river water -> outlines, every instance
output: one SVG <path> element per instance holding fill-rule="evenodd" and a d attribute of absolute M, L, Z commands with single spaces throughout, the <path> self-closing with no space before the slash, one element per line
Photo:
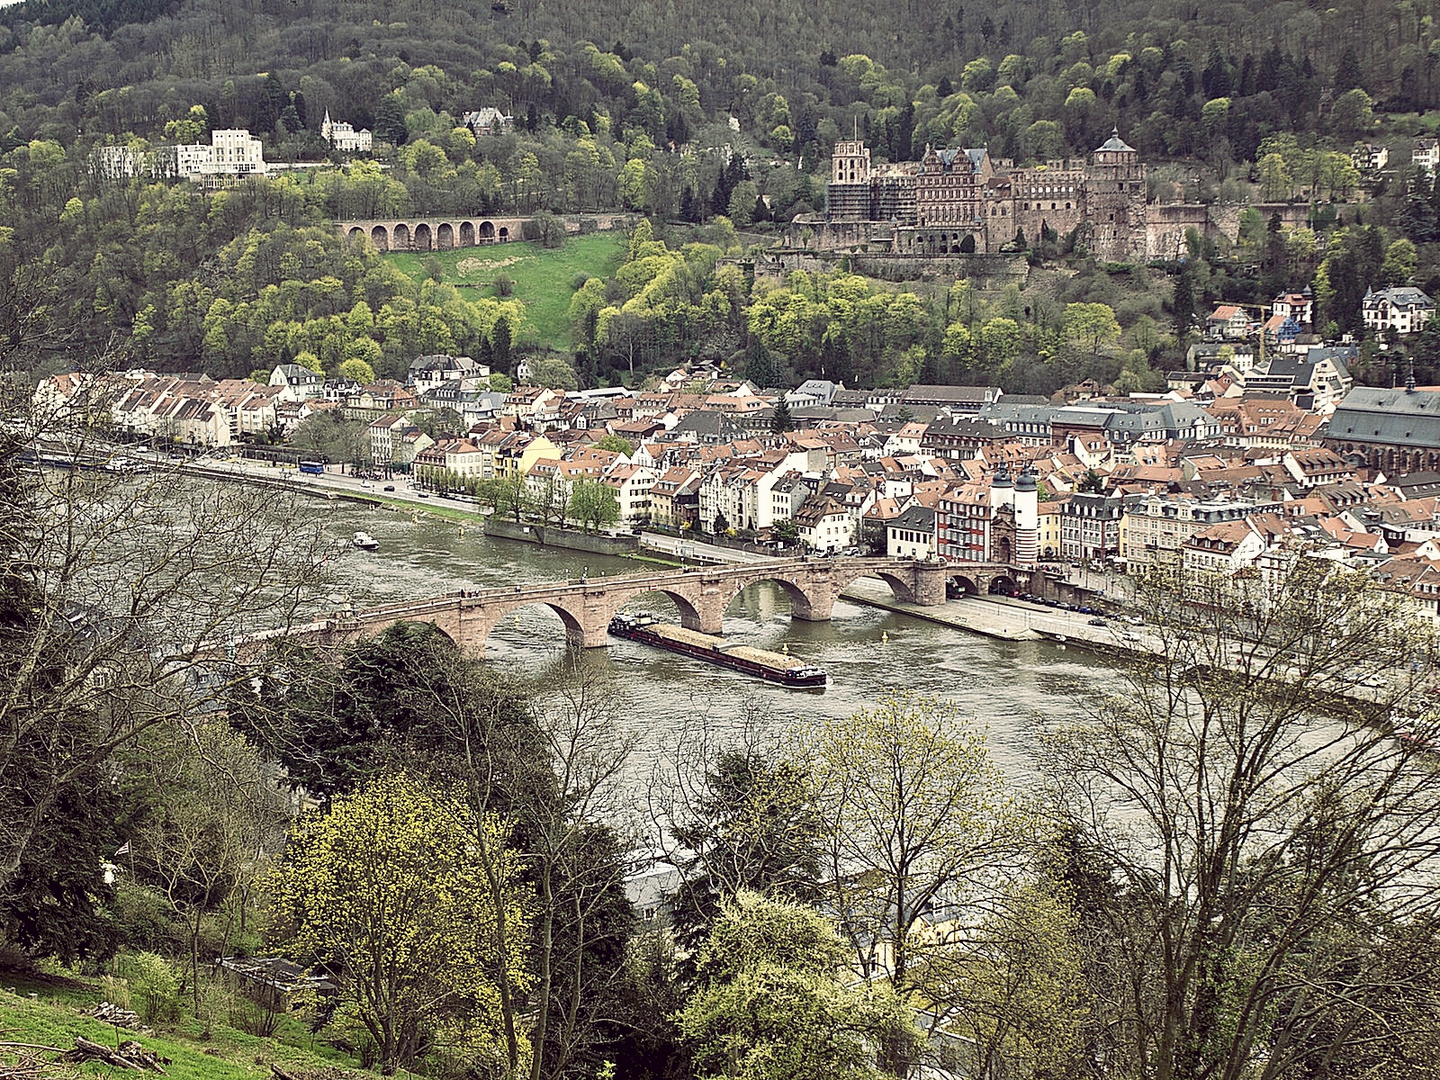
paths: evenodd
<path fill-rule="evenodd" d="M 857 603 L 838 601 L 830 622 L 790 621 L 788 598 L 778 587 L 761 583 L 739 594 L 726 613 L 724 635 L 825 667 L 831 679 L 824 690 L 790 690 L 701 662 L 616 638 L 606 650 L 584 650 L 579 662 L 604 666 L 612 675 L 625 703 L 625 713 L 640 734 L 641 759 L 671 751 L 689 724 L 702 720 L 722 731 L 758 710 L 776 730 L 866 708 L 888 690 L 907 689 L 949 699 L 986 729 L 995 762 L 1016 781 L 1033 774 L 1037 723 L 1078 715 L 1088 697 L 1113 684 L 1114 676 L 1092 654 L 1044 641 L 1004 642 Z M 346 502 L 317 500 L 313 505 L 339 541 L 366 530 L 381 543 L 378 552 L 346 551 L 337 568 L 342 590 L 357 609 L 392 601 L 433 596 L 452 590 L 564 579 L 639 572 L 652 568 L 648 563 L 484 537 L 479 527 Z M 568 650 L 560 617 L 541 604 L 509 615 L 488 640 L 485 659 L 507 671 L 544 680 L 564 662 Z M 679 622 L 673 602 L 659 593 L 638 598 L 627 607 Z"/>

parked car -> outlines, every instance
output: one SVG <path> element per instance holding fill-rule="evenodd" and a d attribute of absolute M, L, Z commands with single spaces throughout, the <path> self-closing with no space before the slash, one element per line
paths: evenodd
<path fill-rule="evenodd" d="M 1108 625 L 1106 619 L 1096 616 L 1098 617 L 1093 617 L 1088 620 L 1089 625 L 1100 627 Z"/>
<path fill-rule="evenodd" d="M 383 491 L 388 492 L 394 492 L 396 487 L 392 484 L 384 486 Z"/>
<path fill-rule="evenodd" d="M 1085 604 L 1075 609 L 1079 612 L 1077 613 L 1088 615 L 1094 614 L 1094 609 Z"/>

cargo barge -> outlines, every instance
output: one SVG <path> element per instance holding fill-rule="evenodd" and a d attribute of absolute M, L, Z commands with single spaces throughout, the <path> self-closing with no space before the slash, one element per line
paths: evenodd
<path fill-rule="evenodd" d="M 827 678 L 825 669 L 800 663 L 787 656 L 743 645 L 727 645 L 723 639 L 670 624 L 661 623 L 646 615 L 635 616 L 620 614 L 611 619 L 608 629 L 611 634 L 721 666 L 788 687 L 825 687 Z"/>

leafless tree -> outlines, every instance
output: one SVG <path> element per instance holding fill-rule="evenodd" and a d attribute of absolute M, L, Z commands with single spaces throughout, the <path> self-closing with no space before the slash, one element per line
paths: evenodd
<path fill-rule="evenodd" d="M 1324 1049 L 1339 1017 L 1375 1008 L 1390 993 L 1389 980 L 1365 958 L 1416 918 L 1434 919 L 1440 800 L 1424 750 L 1435 736 L 1434 711 L 1400 723 L 1394 717 L 1415 689 L 1432 679 L 1433 635 L 1402 596 L 1377 588 L 1365 573 L 1304 555 L 1291 565 L 1251 576 L 1152 574 L 1141 586 L 1141 607 L 1159 620 L 1160 653 L 1127 666 L 1123 692 L 1094 701 L 1081 722 L 1051 725 L 1043 759 L 1066 830 L 1105 886 L 1085 912 L 1101 928 L 1097 957 L 1106 1023 L 1092 1032 L 1092 1052 L 1120 1072 L 1161 1078 L 1277 1078 Z"/>
<path fill-rule="evenodd" d="M 144 474 L 108 471 L 102 466 L 127 453 L 107 436 L 108 402 L 118 380 L 104 363 L 77 377 L 82 389 L 60 408 L 36 403 L 31 383 L 8 370 L 0 438 L 0 626 L 0 895 L 14 881 L 36 836 L 65 792 L 147 731 L 164 725 L 187 737 L 242 671 L 227 661 L 251 634 L 285 630 L 314 616 L 316 598 L 327 590 L 329 539 L 293 496 L 267 488 L 219 484 L 160 466 Z M 77 467 L 43 467 L 30 463 L 36 450 L 72 461 Z"/>
<path fill-rule="evenodd" d="M 496 959 L 502 1011 L 513 1071 L 526 1068 L 522 1046 L 523 1015 L 531 1015 L 529 1076 L 564 1075 L 595 1037 L 607 1000 L 604 983 L 624 978 L 620 962 L 608 968 L 586 962 L 586 953 L 614 932 L 613 920 L 633 828 L 627 818 L 623 773 L 636 739 L 622 722 L 623 702 L 607 672 L 595 666 L 569 660 L 556 679 L 536 688 L 507 680 L 489 668 L 457 656 L 443 669 L 421 674 L 416 704 L 433 719 L 424 739 L 443 773 L 460 779 L 472 811 L 499 812 L 511 823 L 511 842 L 536 889 L 532 959 L 536 979 L 526 1008 L 525 991 L 506 976 L 507 956 Z M 486 872 L 502 858 L 483 838 L 477 838 L 476 852 Z M 503 928 L 504 913 L 498 938 L 510 952 L 527 947 Z"/>

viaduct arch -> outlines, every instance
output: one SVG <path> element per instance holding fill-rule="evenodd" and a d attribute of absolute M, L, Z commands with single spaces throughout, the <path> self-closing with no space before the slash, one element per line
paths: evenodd
<path fill-rule="evenodd" d="M 380 251 L 442 251 L 504 243 L 523 239 L 523 227 L 531 218 L 522 216 L 502 217 L 482 215 L 440 215 L 397 219 L 368 219 L 336 221 L 335 226 L 340 235 L 348 241 L 367 239 Z M 628 228 L 633 223 L 634 214 L 601 214 L 565 217 L 564 222 L 566 233 L 579 234 L 585 226 L 601 231 Z"/>
<path fill-rule="evenodd" d="M 503 243 L 521 239 L 526 217 L 458 217 L 344 221 L 336 223 L 337 229 L 346 240 L 368 239 L 379 251 L 441 251 Z"/>

